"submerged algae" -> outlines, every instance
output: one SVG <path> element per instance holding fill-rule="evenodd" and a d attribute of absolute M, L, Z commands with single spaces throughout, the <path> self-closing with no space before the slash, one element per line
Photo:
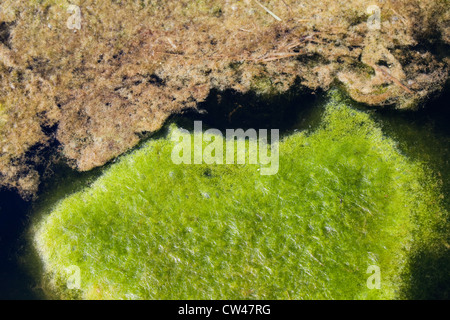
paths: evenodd
<path fill-rule="evenodd" d="M 327 106 L 321 127 L 312 133 L 296 133 L 280 142 L 280 170 L 276 176 L 260 176 L 257 165 L 174 165 L 170 157 L 174 144 L 168 139 L 154 140 L 114 164 L 91 187 L 66 198 L 33 226 L 36 248 L 44 263 L 46 284 L 60 297 L 94 299 L 116 298 L 191 299 L 197 298 L 332 299 L 396 298 L 408 274 L 408 256 L 412 241 L 429 231 L 440 214 L 437 198 L 420 165 L 409 160 L 398 152 L 393 141 L 385 137 L 367 114 L 355 110 L 338 101 L 331 101 Z M 371 265 L 378 265 L 381 271 L 381 289 L 368 290 L 366 269 Z M 81 271 L 80 290 L 67 290 L 68 273 L 65 269 L 76 265 Z"/>

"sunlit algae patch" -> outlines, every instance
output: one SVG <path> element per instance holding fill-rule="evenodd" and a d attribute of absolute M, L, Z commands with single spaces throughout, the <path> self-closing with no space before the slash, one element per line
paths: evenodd
<path fill-rule="evenodd" d="M 54 295 L 63 298 L 105 299 L 397 299 L 408 272 L 408 258 L 418 230 L 423 233 L 439 213 L 434 188 L 427 182 L 423 168 L 398 152 L 393 141 L 385 137 L 367 114 L 356 110 L 335 99 L 328 102 L 321 126 L 312 133 L 295 133 L 279 142 L 280 163 L 277 175 L 260 175 L 260 165 L 173 164 L 171 156 L 175 143 L 169 138 L 177 129 L 172 126 L 168 137 L 150 141 L 141 148 L 122 158 L 89 187 L 62 200 L 33 226 L 34 242 L 44 266 L 43 280 Z M 79 280 L 73 279 L 79 270 Z"/>

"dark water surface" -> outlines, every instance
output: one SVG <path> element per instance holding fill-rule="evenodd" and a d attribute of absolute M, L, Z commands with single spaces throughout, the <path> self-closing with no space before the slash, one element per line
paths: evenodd
<path fill-rule="evenodd" d="M 79 190 L 93 182 L 101 173 L 101 168 L 88 173 L 77 173 L 66 167 L 60 165 L 53 168 L 55 175 L 43 181 L 40 190 L 39 201 L 27 202 L 11 191 L 0 191 L 0 299 L 41 299 L 45 297 L 36 279 L 40 268 L 39 263 L 28 263 L 35 260 L 29 258 L 29 242 L 27 238 L 27 229 L 35 212 L 39 212 L 52 205 L 63 196 Z M 426 109 L 415 112 L 403 112 L 387 109 L 377 110 L 359 106 L 372 114 L 386 134 L 398 142 L 399 149 L 406 155 L 422 162 L 431 169 L 433 177 L 442 181 L 443 205 L 450 212 L 450 172 L 449 168 L 450 150 L 450 90 L 444 96 L 428 105 Z M 172 119 L 177 122 L 190 123 L 194 120 L 203 120 L 205 124 L 215 128 L 279 128 L 282 123 L 288 123 L 281 133 L 288 134 L 295 130 L 313 129 L 320 121 L 324 97 L 312 95 L 287 101 L 279 98 L 261 108 L 252 97 L 233 97 L 232 93 L 221 96 L 218 102 L 216 98 L 202 106 L 208 111 L 202 114 L 189 113 Z M 424 248 L 412 261 L 412 278 L 409 285 L 405 290 L 404 297 L 414 299 L 450 299 L 450 248 L 444 245 L 450 243 L 450 216 L 447 224 L 436 231 L 443 241 L 435 245 L 442 249 L 439 254 L 429 252 Z M 283 112 L 279 112 L 279 105 L 290 104 Z M 252 118 L 252 114 L 258 114 L 258 118 Z"/>

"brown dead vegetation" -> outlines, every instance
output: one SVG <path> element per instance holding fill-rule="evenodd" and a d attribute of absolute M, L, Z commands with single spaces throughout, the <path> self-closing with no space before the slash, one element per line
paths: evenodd
<path fill-rule="evenodd" d="M 412 108 L 432 94 L 440 90 L 448 77 L 449 57 L 438 53 L 436 47 L 450 45 L 449 3 L 445 0 L 426 0 L 367 1 L 361 0 L 321 1 L 267 0 L 263 1 L 167 0 L 106 1 L 102 0 L 5 0 L 0 5 L 0 185 L 15 188 L 24 195 L 35 194 L 39 178 L 35 169 L 27 164 L 27 151 L 36 144 L 45 144 L 49 138 L 42 128 L 57 125 L 56 138 L 67 161 L 80 170 L 88 170 L 101 165 L 137 144 L 140 133 L 158 130 L 170 114 L 189 108 L 194 108 L 207 97 L 210 91 L 232 89 L 244 93 L 252 90 L 264 95 L 285 92 L 296 83 L 313 90 L 326 90 L 336 81 L 341 82 L 355 100 L 372 105 L 396 104 L 398 108 Z M 70 4 L 79 5 L 82 15 L 81 30 L 70 30 L 65 23 L 70 16 L 67 9 Z M 371 3 L 381 7 L 381 30 L 369 30 L 367 8 Z"/>

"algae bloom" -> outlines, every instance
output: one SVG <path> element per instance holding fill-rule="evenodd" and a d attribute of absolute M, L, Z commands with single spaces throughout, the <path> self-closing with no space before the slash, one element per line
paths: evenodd
<path fill-rule="evenodd" d="M 151 140 L 113 165 L 91 186 L 60 201 L 49 214 L 45 212 L 33 228 L 34 242 L 44 266 L 43 280 L 55 295 L 64 298 L 105 299 L 397 299 L 408 274 L 408 261 L 413 243 L 424 235 L 440 213 L 434 189 L 427 181 L 423 168 L 400 154 L 393 141 L 383 135 L 368 114 L 357 110 L 334 98 L 328 103 L 320 126 L 315 131 L 296 133 L 284 138 L 279 144 L 279 173 L 271 176 L 259 175 L 260 165 L 173 164 L 171 154 L 175 144 L 169 136 L 178 130 L 172 126 L 168 137 Z M 371 286 L 369 270 L 380 270 L 380 289 Z M 74 288 L 70 271 L 75 267 L 79 272 L 79 286 Z"/>

